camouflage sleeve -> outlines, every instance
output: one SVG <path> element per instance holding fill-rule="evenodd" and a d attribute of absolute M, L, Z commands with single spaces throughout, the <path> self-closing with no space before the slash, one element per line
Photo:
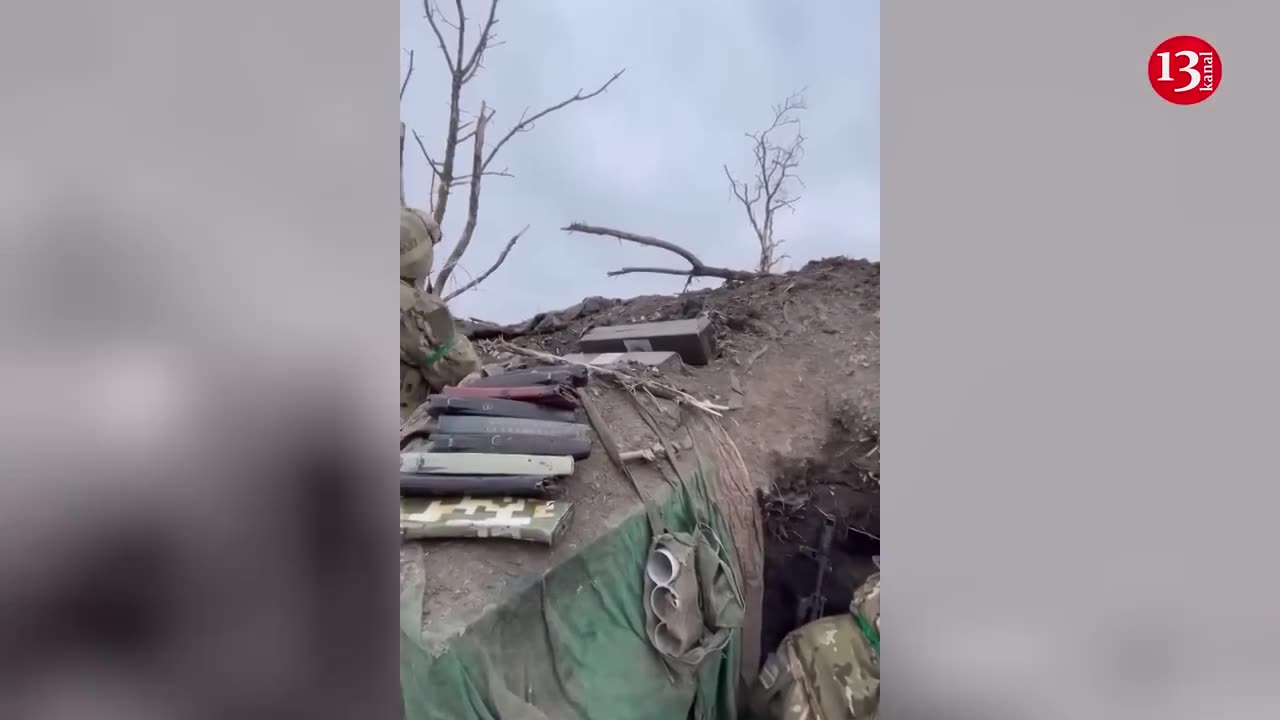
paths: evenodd
<path fill-rule="evenodd" d="M 402 359 L 416 366 L 425 367 L 436 363 L 449 352 L 457 336 L 455 320 L 446 305 L 432 295 L 414 290 L 415 296 L 410 306 L 401 312 L 401 345 Z"/>

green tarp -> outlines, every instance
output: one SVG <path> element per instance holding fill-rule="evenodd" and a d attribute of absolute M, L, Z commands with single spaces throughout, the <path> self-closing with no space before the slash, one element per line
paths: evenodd
<path fill-rule="evenodd" d="M 732 720 L 737 717 L 737 682 L 741 631 L 736 631 L 724 651 L 707 659 L 696 678 L 674 679 L 646 637 L 643 595 L 643 574 L 652 532 L 643 512 L 637 514 L 549 572 L 542 580 L 485 615 L 440 649 L 424 643 L 421 628 L 423 587 L 410 579 L 402 593 L 401 683 L 407 720 Z M 693 532 L 700 516 L 721 537 L 721 543 L 733 553 L 723 521 L 708 497 L 701 474 L 694 474 L 693 486 L 670 493 L 661 514 L 670 531 Z"/>

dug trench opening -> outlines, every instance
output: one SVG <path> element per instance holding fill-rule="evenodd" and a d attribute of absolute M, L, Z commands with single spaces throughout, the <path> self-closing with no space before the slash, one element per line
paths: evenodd
<path fill-rule="evenodd" d="M 833 407 L 828 437 L 816 455 L 802 458 L 775 457 L 772 488 L 760 495 L 765 540 L 763 611 L 761 638 L 762 657 L 775 650 L 787 633 L 805 623 L 803 613 L 806 598 L 819 594 L 826 600 L 818 615 L 825 616 L 848 612 L 853 593 L 877 568 L 874 558 L 880 554 L 879 461 L 879 414 L 858 402 L 842 402 Z M 825 555 L 830 562 L 818 588 L 818 581 L 824 525 L 832 539 Z"/>

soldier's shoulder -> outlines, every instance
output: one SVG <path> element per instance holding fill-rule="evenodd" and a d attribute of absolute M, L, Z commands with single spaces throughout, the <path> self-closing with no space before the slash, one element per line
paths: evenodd
<path fill-rule="evenodd" d="M 858 631 L 853 617 L 846 614 L 840 614 L 823 618 L 808 624 L 794 631 L 797 646 L 806 650 L 821 649 L 831 650 L 851 641 Z"/>

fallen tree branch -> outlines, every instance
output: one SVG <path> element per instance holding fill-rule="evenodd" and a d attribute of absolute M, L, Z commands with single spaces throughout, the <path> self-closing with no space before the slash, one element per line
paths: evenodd
<path fill-rule="evenodd" d="M 527 224 L 524 228 L 511 237 L 491 267 L 481 274 L 460 288 L 447 295 L 443 298 L 446 302 L 477 286 L 493 273 L 505 260 L 513 247 L 529 226 Z"/>
<path fill-rule="evenodd" d="M 607 272 L 606 274 L 611 277 L 634 273 L 643 273 L 666 274 L 681 276 L 686 276 L 690 274 L 689 270 L 670 268 L 642 267 L 625 267 L 617 270 Z"/>
<path fill-rule="evenodd" d="M 567 232 L 573 232 L 611 237 L 642 245 L 663 249 L 678 255 L 692 266 L 687 270 L 645 267 L 631 267 L 609 272 L 608 276 L 614 276 L 637 272 L 667 274 L 694 277 L 714 277 L 726 280 L 746 280 L 761 276 L 758 272 L 736 270 L 706 265 L 690 251 L 678 245 L 655 237 L 642 235 L 600 226 L 596 226 L 575 222 L 561 229 Z"/>

